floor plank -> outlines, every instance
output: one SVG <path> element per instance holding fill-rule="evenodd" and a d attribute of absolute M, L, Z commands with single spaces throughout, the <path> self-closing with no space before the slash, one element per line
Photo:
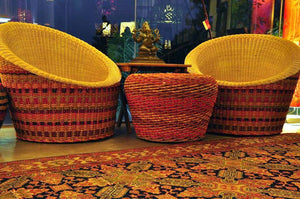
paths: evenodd
<path fill-rule="evenodd" d="M 94 152 L 111 151 L 134 148 L 148 147 L 153 146 L 170 145 L 170 143 L 161 143 L 151 142 L 140 139 L 136 137 L 135 132 L 129 134 L 126 132 L 126 128 L 124 124 L 119 128 L 115 128 L 115 134 L 113 137 L 103 140 L 88 142 L 79 143 L 57 144 L 38 143 L 19 140 L 16 138 L 15 131 L 13 127 L 8 125 L 3 126 L 0 131 L 0 162 L 6 162 L 18 160 L 31 159 L 37 158 L 57 156 L 71 154 L 87 153 Z M 207 134 L 203 140 L 204 141 L 230 138 L 235 136 L 224 136 L 211 134 Z M 286 124 L 284 128 L 288 132 L 300 132 L 299 124 Z"/>
<path fill-rule="evenodd" d="M 13 127 L 2 127 L 0 131 L 0 162 L 7 162 L 11 161 L 29 159 L 45 157 L 57 156 L 70 154 L 74 154 L 95 152 L 110 151 L 126 149 L 135 148 L 145 147 L 166 145 L 171 143 L 161 143 L 151 142 L 140 139 L 136 137 L 135 132 L 128 134 L 124 124 L 120 128 L 116 128 L 114 136 L 104 140 L 93 141 L 89 142 L 77 143 L 57 144 L 50 143 L 38 143 L 19 140 L 16 138 L 15 131 Z M 217 139 L 228 138 L 231 136 L 206 135 L 203 140 L 212 140 Z"/>

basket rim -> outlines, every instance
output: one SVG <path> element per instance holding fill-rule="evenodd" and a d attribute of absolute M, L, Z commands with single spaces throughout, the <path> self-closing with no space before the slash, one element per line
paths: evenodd
<path fill-rule="evenodd" d="M 189 52 L 185 59 L 185 64 L 191 64 L 193 66 L 188 69 L 188 73 L 194 73 L 203 74 L 198 67 L 192 67 L 197 64 L 193 62 L 197 56 L 196 52 L 200 49 L 208 47 L 220 42 L 227 40 L 238 39 L 249 39 L 256 38 L 275 41 L 283 43 L 295 49 L 295 52 L 293 65 L 291 65 L 280 73 L 276 75 L 262 79 L 258 80 L 241 82 L 236 82 L 221 80 L 216 79 L 218 84 L 224 86 L 254 86 L 273 83 L 287 78 L 298 74 L 300 71 L 300 47 L 293 42 L 283 38 L 271 35 L 261 34 L 237 34 L 235 35 L 229 35 L 223 36 L 206 41 L 200 44 L 193 49 Z"/>
<path fill-rule="evenodd" d="M 121 81 L 121 73 L 118 67 L 111 59 L 101 52 L 94 47 L 82 40 L 76 37 L 62 31 L 49 27 L 41 25 L 28 23 L 18 22 L 8 22 L 6 23 L 0 24 L 0 56 L 7 61 L 33 74 L 52 80 L 63 83 L 72 84 L 89 87 L 106 87 L 111 86 Z M 12 52 L 8 46 L 5 43 L 1 36 L 2 34 L 6 34 L 7 30 L 12 29 L 19 28 L 17 27 L 21 27 L 25 29 L 33 29 L 50 33 L 65 40 L 70 40 L 75 43 L 79 46 L 94 54 L 96 58 L 102 59 L 106 66 L 105 66 L 108 71 L 108 75 L 106 79 L 101 81 L 95 81 L 91 82 L 72 79 L 60 76 L 56 74 L 52 74 L 30 64 L 26 62 Z"/>

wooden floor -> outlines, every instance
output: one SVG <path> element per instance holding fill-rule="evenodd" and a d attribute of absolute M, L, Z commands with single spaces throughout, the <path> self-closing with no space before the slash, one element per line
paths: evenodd
<path fill-rule="evenodd" d="M 15 131 L 12 126 L 5 126 L 1 128 L 0 133 L 0 162 L 6 162 L 18 160 L 30 159 L 63 155 L 106 151 L 123 150 L 121 149 L 138 148 L 144 147 L 166 145 L 166 143 L 158 143 L 146 141 L 140 139 L 136 137 L 135 133 L 128 134 L 124 125 L 120 127 L 115 129 L 115 134 L 113 137 L 103 140 L 82 143 L 60 144 L 50 144 L 30 142 L 20 140 L 16 139 Z M 210 134 L 206 134 L 206 135 L 203 141 L 221 139 L 225 139 L 233 137 L 231 136 L 223 136 Z M 288 130 L 294 132 L 293 127 Z"/>
<path fill-rule="evenodd" d="M 115 135 L 107 139 L 89 142 L 79 143 L 57 144 L 53 144 L 39 143 L 24 141 L 16 139 L 15 131 L 12 126 L 5 126 L 1 128 L 0 133 L 0 162 L 6 162 L 18 160 L 31 159 L 44 157 L 57 156 L 69 154 L 74 154 L 94 152 L 109 151 L 120 150 L 125 149 L 147 147 L 152 146 L 156 146 L 165 145 L 168 143 L 158 143 L 142 140 L 136 137 L 135 132 L 128 134 L 124 125 L 120 127 L 115 129 Z M 230 136 L 207 135 L 203 140 L 210 140 L 226 138 L 230 138 Z"/>

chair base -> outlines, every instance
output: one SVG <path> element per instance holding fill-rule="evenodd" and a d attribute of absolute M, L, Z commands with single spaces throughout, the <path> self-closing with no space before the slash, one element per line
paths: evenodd
<path fill-rule="evenodd" d="M 108 138 L 114 135 L 114 128 L 108 128 L 110 129 L 102 130 L 89 131 L 69 132 L 39 132 L 25 131 L 20 129 L 16 129 L 16 134 L 17 138 L 26 141 L 36 142 L 47 143 L 71 143 L 82 142 L 99 140 Z"/>
<path fill-rule="evenodd" d="M 255 86 L 250 86 L 232 87 L 219 85 L 218 95 L 212 116 L 208 128 L 208 132 L 221 134 L 251 136 L 266 135 L 275 135 L 281 133 L 288 113 L 291 100 L 293 96 L 294 90 L 298 80 L 298 74 L 296 75 L 270 84 Z"/>
<path fill-rule="evenodd" d="M 9 107 L 13 124 L 16 130 L 17 138 L 24 140 L 37 142 L 58 143 L 65 143 L 80 142 L 103 139 L 110 137 L 114 134 L 114 130 L 116 119 L 116 114 L 120 84 L 118 83 L 109 87 L 95 88 L 84 87 L 59 83 L 49 80 L 45 80 L 39 84 L 23 84 L 29 87 L 17 89 L 11 86 L 15 85 L 7 81 L 7 92 L 10 99 Z M 43 87 L 35 89 L 31 88 L 35 85 Z M 32 75 L 32 80 L 36 77 Z"/>

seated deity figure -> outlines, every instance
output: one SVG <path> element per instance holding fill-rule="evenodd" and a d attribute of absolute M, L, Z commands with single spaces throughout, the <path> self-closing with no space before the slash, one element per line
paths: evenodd
<path fill-rule="evenodd" d="M 157 30 L 156 28 L 153 32 L 148 23 L 149 22 L 144 22 L 144 23 L 141 29 L 138 30 L 134 29 L 133 32 L 133 38 L 135 42 L 141 43 L 141 45 L 139 49 L 139 56 L 143 57 L 144 56 L 155 56 L 158 49 L 154 44 L 160 40 L 160 36 L 158 28 Z"/>

